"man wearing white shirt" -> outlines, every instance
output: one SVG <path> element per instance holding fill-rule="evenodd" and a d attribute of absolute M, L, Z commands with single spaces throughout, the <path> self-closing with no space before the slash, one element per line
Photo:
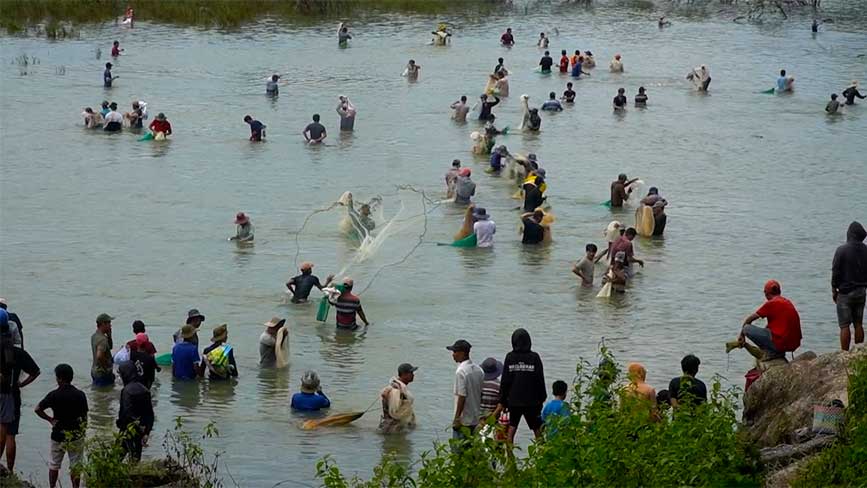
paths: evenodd
<path fill-rule="evenodd" d="M 117 112 L 117 104 L 113 102 L 109 105 L 109 112 L 105 115 L 104 130 L 110 132 L 116 132 L 121 131 L 122 127 L 123 120 L 123 116 Z"/>
<path fill-rule="evenodd" d="M 456 401 L 455 413 L 452 425 L 453 429 L 453 439 L 464 439 L 475 430 L 478 425 L 481 414 L 481 393 L 484 376 L 483 370 L 471 361 L 469 355 L 471 344 L 465 340 L 459 339 L 452 346 L 447 346 L 447 350 L 452 351 L 452 357 L 458 365 L 456 372 L 454 390 Z"/>
<path fill-rule="evenodd" d="M 496 229 L 495 222 L 491 220 L 485 209 L 481 207 L 474 209 L 473 216 L 476 221 L 474 224 L 473 228 L 477 241 L 477 247 L 484 248 L 488 248 L 493 246 Z"/>

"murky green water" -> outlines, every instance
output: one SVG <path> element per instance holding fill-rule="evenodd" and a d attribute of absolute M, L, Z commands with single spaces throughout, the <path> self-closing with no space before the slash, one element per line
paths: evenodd
<path fill-rule="evenodd" d="M 821 351 L 837 348 L 835 316 L 828 287 L 831 254 L 853 218 L 865 219 L 867 102 L 834 119 L 822 114 L 827 96 L 855 77 L 867 82 L 864 24 L 844 21 L 812 38 L 807 20 L 765 28 L 674 16 L 674 27 L 659 32 L 651 12 L 565 12 L 500 19 L 462 18 L 451 48 L 425 45 L 437 19 L 392 17 L 355 25 L 351 48 L 338 50 L 332 23 L 298 29 L 265 22 L 232 34 L 138 23 L 133 31 L 111 28 L 84 32 L 81 40 L 52 43 L 39 39 L 2 39 L 0 290 L 25 323 L 28 346 L 45 373 L 25 392 L 18 467 L 44 483 L 49 428 L 29 412 L 53 385 L 51 370 L 61 360 L 72 364 L 90 400 L 92 428 L 112 430 L 119 390 L 93 391 L 87 379 L 94 316 L 104 311 L 115 315 L 115 344 L 131 339 L 130 322 L 142 319 L 159 351 L 169 351 L 170 336 L 193 306 L 208 316 L 202 338 L 226 321 L 242 374 L 237 385 L 173 384 L 164 371 L 156 395 L 159 433 L 182 415 L 194 429 L 214 420 L 224 437 L 208 446 L 225 450 L 226 466 L 240 486 L 270 486 L 285 478 L 313 484 L 314 461 L 328 453 L 350 471 L 367 472 L 386 451 L 412 457 L 448 436 L 454 364 L 444 346 L 461 337 L 474 343 L 473 358 L 504 357 L 513 328 L 526 326 L 545 362 L 547 380 L 571 379 L 578 356 L 593 357 L 602 337 L 620 360 L 645 362 L 651 383 L 661 389 L 679 370 L 680 356 L 690 351 L 702 358 L 701 377 L 723 374 L 725 383 L 739 385 L 750 361 L 745 353 L 726 357 L 721 346 L 762 299 L 761 284 L 776 277 L 801 311 L 805 348 Z M 373 325 L 364 336 L 336 335 L 332 324 L 316 323 L 313 306 L 285 306 L 282 289 L 296 258 L 295 233 L 307 215 L 350 190 L 361 197 L 385 194 L 385 215 L 394 215 L 403 201 L 406 216 L 421 210 L 417 194 L 396 192 L 396 185 L 414 185 L 436 200 L 443 196 L 442 176 L 454 157 L 472 163 L 469 134 L 477 124 L 457 125 L 449 120 L 448 104 L 464 93 L 474 99 L 500 55 L 511 72 L 512 96 L 497 109 L 501 125 L 518 125 L 521 92 L 538 106 L 549 91 L 562 92 L 567 78 L 534 74 L 541 52 L 533 45 L 539 30 L 559 27 L 550 50 L 593 50 L 601 68 L 575 84 L 579 103 L 562 113 L 544 117 L 541 134 L 502 137 L 512 152 L 536 152 L 548 172 L 549 198 L 557 218 L 552 247 L 523 250 L 509 182 L 484 175 L 481 159 L 474 166 L 478 200 L 500 227 L 493 253 L 437 247 L 460 227 L 461 210 L 444 204 L 430 211 L 424 242 L 404 264 L 384 269 L 362 299 Z M 648 262 L 625 297 L 607 303 L 578 288 L 569 268 L 588 242 L 602 243 L 601 231 L 614 216 L 598 203 L 607 199 L 608 184 L 622 171 L 658 186 L 671 203 L 665 240 L 639 242 L 638 252 Z M 304 369 L 317 369 L 337 412 L 365 408 L 403 360 L 420 366 L 414 385 L 420 428 L 406 436 L 386 438 L 376 432 L 378 414 L 372 412 L 348 428 L 309 432 L 298 429 L 303 417 L 289 412 L 288 402 Z M 176 131 L 166 144 L 137 143 L 135 134 L 110 135 L 82 130 L 78 113 L 106 98 L 126 107 L 134 99 L 148 100 L 150 113 L 166 112 Z M 322 276 L 352 260 L 354 249 L 337 231 L 339 213 L 314 216 L 299 237 L 301 260 L 313 260 Z M 259 325 L 274 315 L 290 317 L 292 366 L 281 373 L 257 369 Z M 407 254 L 424 226 L 418 218 L 385 242 L 379 253 L 349 272 L 364 287 L 381 267 Z M 611 114 L 611 98 L 622 85 L 632 98 L 639 85 L 648 88 L 650 107 L 618 117 Z M 255 247 L 240 249 L 227 242 L 237 210 L 249 212 L 257 228 Z M 337 135 L 336 95 L 348 94 L 360 110 L 354 135 Z M 331 132 L 328 147 L 305 147 L 299 132 L 318 111 Z M 709 96 L 696 95 L 682 76 L 701 62 L 711 66 L 713 82 Z M 101 88 L 101 73 L 113 38 L 127 51 L 115 64 L 116 84 L 108 93 Z M 796 93 L 783 97 L 756 94 L 772 85 L 780 67 L 797 76 Z M 268 125 L 268 144 L 250 145 L 242 117 L 249 112 Z M 275 71 L 286 75 L 278 101 L 264 98 L 264 78 Z M 419 83 L 409 84 L 399 75 L 409 57 L 423 66 Z M 519 44 L 512 50 L 500 48 L 496 41 L 506 24 L 514 27 Z M 604 68 L 614 53 L 623 53 L 626 73 L 613 76 Z M 24 54 L 40 59 L 23 74 L 13 58 Z"/>

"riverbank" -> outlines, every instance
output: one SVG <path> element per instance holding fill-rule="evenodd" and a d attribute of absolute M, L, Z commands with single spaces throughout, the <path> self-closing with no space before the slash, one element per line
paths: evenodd
<path fill-rule="evenodd" d="M 472 10 L 482 13 L 496 11 L 503 14 L 510 3 L 504 0 L 464 0 L 457 2 L 446 0 L 296 0 L 286 1 L 264 0 L 138 0 L 134 1 L 114 0 L 99 1 L 85 0 L 4 0 L 0 15 L 0 26 L 10 33 L 17 33 L 41 24 L 46 25 L 46 32 L 57 31 L 59 27 L 68 28 L 64 24 L 89 24 L 116 21 L 122 17 L 127 7 L 133 7 L 135 20 L 170 24 L 225 28 L 230 29 L 268 17 L 291 21 L 312 20 L 339 16 L 346 18 L 360 12 L 371 13 L 407 13 L 432 15 L 464 10 Z"/>

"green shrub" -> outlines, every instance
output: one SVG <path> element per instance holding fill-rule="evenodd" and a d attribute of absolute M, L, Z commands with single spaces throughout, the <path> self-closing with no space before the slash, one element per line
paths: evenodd
<path fill-rule="evenodd" d="M 723 390 L 718 380 L 714 382 L 709 402 L 696 408 L 682 407 L 672 419 L 671 412 L 661 412 L 655 422 L 649 406 L 632 399 L 620 387 L 620 373 L 610 355 L 603 349 L 603 360 L 596 367 L 583 360 L 577 365 L 571 404 L 573 414 L 551 425 L 544 441 L 532 442 L 524 456 L 518 456 L 504 443 L 476 435 L 458 448 L 454 442 L 436 444 L 433 450 L 422 454 L 420 460 L 410 467 L 401 467 L 391 458 L 386 458 L 375 470 L 372 480 L 344 477 L 329 457 L 321 460 L 317 467 L 317 474 L 327 488 L 356 488 L 380 486 L 431 487 L 458 486 L 496 487 L 565 486 L 598 487 L 621 486 L 756 486 L 760 484 L 760 469 L 757 452 L 746 444 L 737 431 L 735 404 L 738 395 L 732 390 Z"/>
<path fill-rule="evenodd" d="M 855 359 L 850 367 L 848 391 L 849 405 L 846 410 L 845 425 L 836 444 L 832 447 L 824 451 L 801 467 L 792 483 L 795 488 L 804 488 L 820 486 L 867 486 L 867 424 L 867 355 L 862 354 L 859 358 Z"/>

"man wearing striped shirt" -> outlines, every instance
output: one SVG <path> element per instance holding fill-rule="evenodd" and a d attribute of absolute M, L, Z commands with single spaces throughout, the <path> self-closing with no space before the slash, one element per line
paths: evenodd
<path fill-rule="evenodd" d="M 481 367 L 484 373 L 481 394 L 481 421 L 485 422 L 489 416 L 493 413 L 496 408 L 499 401 L 500 391 L 500 376 L 503 370 L 503 363 L 495 358 L 489 357 L 482 362 Z"/>
<path fill-rule="evenodd" d="M 354 281 L 348 278 L 343 281 L 343 290 L 335 301 L 328 300 L 336 309 L 336 325 L 338 329 L 355 330 L 359 327 L 356 321 L 356 316 L 360 317 L 366 327 L 370 325 L 365 315 L 361 305 L 360 298 L 352 293 Z"/>

